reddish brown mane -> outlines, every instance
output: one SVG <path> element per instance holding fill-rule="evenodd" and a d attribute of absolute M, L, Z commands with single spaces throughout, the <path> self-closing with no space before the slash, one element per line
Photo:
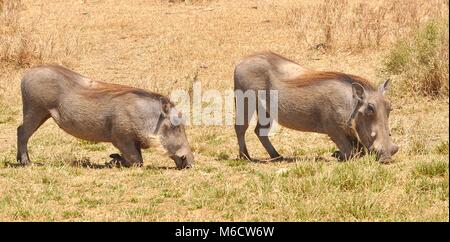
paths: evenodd
<path fill-rule="evenodd" d="M 312 85 L 318 81 L 337 80 L 351 84 L 353 83 L 357 83 L 361 85 L 368 90 L 376 90 L 374 86 L 367 80 L 361 77 L 349 74 L 339 72 L 323 71 L 310 71 L 303 74 L 297 78 L 289 80 L 285 82 L 298 87 L 300 87 Z"/>
<path fill-rule="evenodd" d="M 127 94 L 133 94 L 142 97 L 149 97 L 153 99 L 163 99 L 167 102 L 172 104 L 170 100 L 166 97 L 160 94 L 151 92 L 141 89 L 123 85 L 98 81 L 96 83 L 96 87 L 91 88 L 83 90 L 83 94 L 87 97 L 95 97 L 103 95 L 109 95 L 115 97 Z"/>
<path fill-rule="evenodd" d="M 95 97 L 101 95 L 121 96 L 130 93 L 140 96 L 145 97 L 150 97 L 154 99 L 162 98 L 168 101 L 169 99 L 162 95 L 141 89 L 123 85 L 99 81 L 95 81 L 95 86 L 87 88 L 82 85 L 79 88 L 83 88 L 82 94 L 88 97 Z M 68 80 L 75 80 L 74 83 L 76 84 L 80 81 L 85 81 L 87 78 L 71 70 L 59 65 L 41 65 L 40 67 L 45 67 L 50 68 L 55 71 L 64 76 Z"/>
<path fill-rule="evenodd" d="M 118 84 L 102 82 L 101 81 L 97 81 L 95 82 L 96 86 L 91 89 L 88 90 L 92 92 L 93 93 L 110 93 L 115 95 L 119 95 L 130 92 L 134 90 L 139 90 L 139 89 L 132 87 Z"/>

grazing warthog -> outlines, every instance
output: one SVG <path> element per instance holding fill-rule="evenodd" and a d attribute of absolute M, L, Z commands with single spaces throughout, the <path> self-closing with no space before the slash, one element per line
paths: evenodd
<path fill-rule="evenodd" d="M 344 160 L 366 153 L 365 151 L 374 152 L 381 162 L 389 162 L 391 158 L 398 150 L 398 146 L 393 143 L 389 132 L 388 120 L 391 107 L 390 103 L 385 99 L 384 94 L 389 84 L 388 80 L 377 89 L 369 82 L 361 77 L 337 72 L 326 72 L 309 70 L 290 60 L 271 52 L 263 52 L 246 57 L 235 67 L 234 78 L 235 91 L 241 90 L 243 92 L 265 90 L 276 90 L 278 97 L 278 123 L 285 127 L 301 131 L 322 133 L 327 134 L 339 149 L 332 156 Z M 251 159 L 245 143 L 245 133 L 248 127 L 249 120 L 257 108 L 248 106 L 248 98 L 240 99 L 236 98 L 236 115 L 244 115 L 242 123 L 236 123 L 235 129 L 239 145 L 239 153 L 241 158 Z M 255 131 L 260 141 L 273 160 L 282 158 L 273 146 L 266 135 L 261 134 L 261 128 L 269 129 L 273 122 L 273 117 L 265 126 L 260 123 L 261 115 L 269 116 L 268 103 L 267 102 L 264 114 L 258 113 L 258 120 Z M 266 102 L 270 101 L 271 96 L 267 95 Z M 263 101 L 257 99 L 255 103 Z"/>
<path fill-rule="evenodd" d="M 149 148 L 155 137 L 159 138 L 161 144 L 176 164 L 177 168 L 188 168 L 193 164 L 193 156 L 185 134 L 185 130 L 181 120 L 181 113 L 177 111 L 172 102 L 166 97 L 137 88 L 91 80 L 61 66 L 51 65 L 45 65 L 30 69 L 24 75 L 21 82 L 21 87 L 23 106 L 23 123 L 17 128 L 18 144 L 17 160 L 23 165 L 31 163 L 28 153 L 27 144 L 29 139 L 36 130 L 48 119 L 52 117 L 59 127 L 68 133 L 78 138 L 96 142 L 110 142 L 121 151 L 121 155 L 114 154 L 110 156 L 124 166 L 142 166 L 143 162 L 141 149 Z"/>

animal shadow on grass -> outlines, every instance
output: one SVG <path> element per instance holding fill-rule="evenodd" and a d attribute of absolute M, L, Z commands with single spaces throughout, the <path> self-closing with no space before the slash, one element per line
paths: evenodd
<path fill-rule="evenodd" d="M 117 167 L 118 168 L 122 167 L 119 162 L 118 159 L 119 159 L 118 154 L 113 154 L 109 156 L 113 159 L 112 160 L 103 164 L 102 164 L 91 162 L 89 158 L 85 158 L 73 160 L 69 162 L 72 166 L 87 168 L 92 169 L 105 169 Z M 148 165 L 148 166 L 143 167 L 144 169 L 149 170 L 162 170 L 177 169 L 175 168 L 177 167 Z M 131 168 L 133 167 L 128 167 Z"/>
<path fill-rule="evenodd" d="M 268 164 L 278 162 L 285 162 L 289 163 L 296 162 L 305 162 L 309 161 L 322 162 L 327 162 L 331 161 L 330 159 L 322 156 L 313 156 L 315 157 L 309 156 L 302 156 L 294 157 L 296 156 L 290 156 L 292 157 L 287 157 L 267 158 L 252 158 L 251 162 L 264 164 Z M 236 160 L 242 160 L 238 158 L 237 158 Z"/>
<path fill-rule="evenodd" d="M 144 169 L 149 170 L 177 170 L 177 168 L 173 166 L 163 166 L 147 165 L 149 166 L 145 166 Z"/>
<path fill-rule="evenodd" d="M 111 161 L 106 163 L 102 164 L 91 162 L 89 158 L 84 158 L 80 159 L 70 160 L 68 163 L 75 167 L 89 168 L 92 169 L 98 169 L 113 168 L 114 166 Z"/>
<path fill-rule="evenodd" d="M 83 158 L 81 159 L 77 159 L 66 161 L 66 162 L 72 166 L 77 167 L 90 168 L 95 169 L 112 168 L 111 164 L 108 163 L 102 164 L 95 163 L 91 162 L 88 158 Z M 22 168 L 30 166 L 43 166 L 46 164 L 37 162 L 33 162 L 30 164 L 25 165 L 20 163 L 12 162 L 5 162 L 5 167 L 16 168 Z M 61 163 L 62 164 L 65 162 Z"/>
<path fill-rule="evenodd" d="M 118 162 L 116 158 L 113 153 L 110 157 L 113 158 L 111 161 L 103 163 L 97 163 L 93 162 L 88 158 L 78 158 L 66 160 L 60 164 L 69 164 L 74 167 L 78 167 L 92 169 L 110 169 L 116 167 L 123 167 Z M 37 162 L 33 162 L 29 165 L 25 165 L 17 162 L 12 162 L 6 161 L 8 162 L 4 162 L 4 167 L 13 168 L 21 168 L 29 166 L 43 166 L 47 164 Z M 149 170 L 174 170 L 178 168 L 171 166 L 161 166 L 149 165 L 142 168 Z"/>
<path fill-rule="evenodd" d="M 5 167 L 14 168 L 20 168 L 30 166 L 42 166 L 45 164 L 41 163 L 36 163 L 34 162 L 30 164 L 26 165 L 16 162 L 5 162 Z"/>

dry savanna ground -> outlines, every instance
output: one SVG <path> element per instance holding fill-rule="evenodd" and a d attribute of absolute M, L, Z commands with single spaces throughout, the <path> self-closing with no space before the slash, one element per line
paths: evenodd
<path fill-rule="evenodd" d="M 448 221 L 449 211 L 448 135 L 449 131 L 448 70 L 441 62 L 448 64 L 448 32 L 444 33 L 444 57 L 433 59 L 432 71 L 426 71 L 422 79 L 429 82 L 416 88 L 401 80 L 415 80 L 404 74 L 386 75 L 386 57 L 399 40 L 421 39 L 415 32 L 429 21 L 448 27 L 448 1 L 359 1 L 229 0 L 156 1 L 84 0 L 73 1 L 53 0 L 0 0 L 0 221 L 7 221 L 235 221 Z M 176 170 L 174 162 L 157 150 L 144 150 L 144 168 L 102 168 L 110 153 L 117 152 L 112 145 L 78 140 L 60 130 L 52 120 L 47 121 L 30 140 L 29 147 L 32 160 L 43 165 L 15 167 L 16 129 L 21 122 L 20 78 L 26 68 L 42 63 L 59 63 L 94 79 L 135 86 L 166 94 L 176 88 L 188 90 L 195 80 L 201 81 L 203 89 L 217 89 L 222 91 L 232 88 L 233 65 L 243 56 L 259 50 L 271 50 L 286 56 L 310 68 L 339 71 L 360 75 L 378 84 L 387 76 L 393 77 L 393 91 L 388 95 L 394 107 L 390 120 L 393 138 L 401 147 L 392 164 L 384 165 L 377 162 L 371 156 L 340 163 L 330 156 L 336 148 L 326 136 L 283 129 L 271 139 L 282 155 L 292 157 L 291 161 L 257 163 L 237 160 L 237 143 L 232 126 L 188 126 L 187 133 L 196 158 L 195 169 Z M 251 129 L 247 134 L 250 153 L 257 157 L 268 157 Z M 399 51 L 388 65 L 411 60 L 411 51 Z M 431 26 L 422 38 L 431 41 L 435 28 Z M 429 55 L 421 51 L 425 42 L 417 41 L 418 56 Z M 409 65 L 401 64 L 398 70 L 404 70 Z M 411 65 L 425 63 L 421 59 Z"/>

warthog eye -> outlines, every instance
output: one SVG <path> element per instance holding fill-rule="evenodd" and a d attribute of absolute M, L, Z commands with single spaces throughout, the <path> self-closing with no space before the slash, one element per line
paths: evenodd
<path fill-rule="evenodd" d="M 375 106 L 373 104 L 369 103 L 367 107 L 367 114 L 371 114 L 375 113 Z"/>

